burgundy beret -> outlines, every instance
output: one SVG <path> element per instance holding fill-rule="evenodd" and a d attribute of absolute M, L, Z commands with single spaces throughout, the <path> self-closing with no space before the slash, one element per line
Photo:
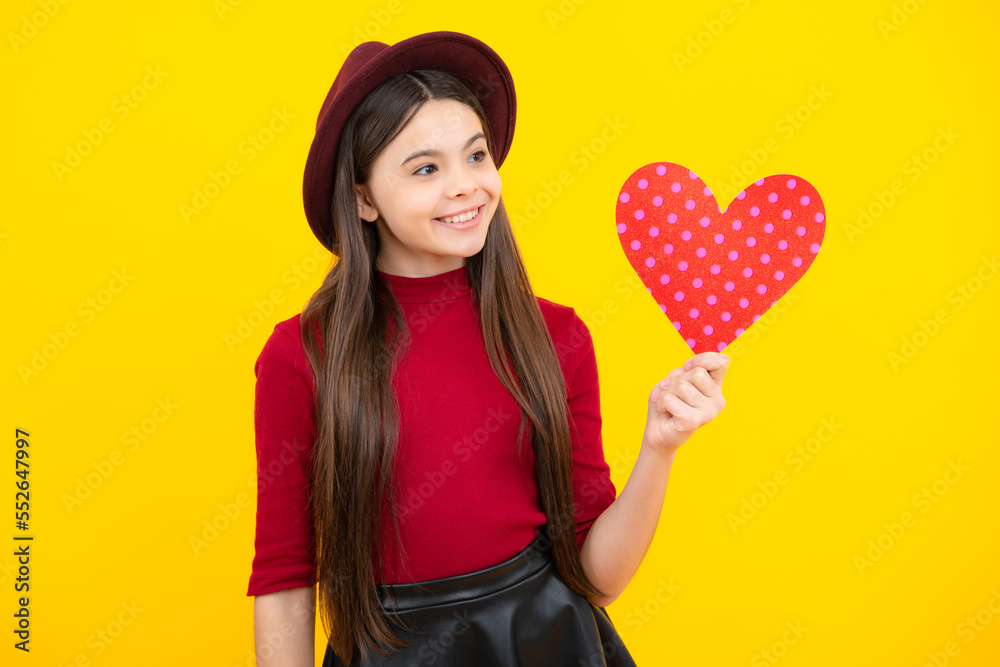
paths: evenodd
<path fill-rule="evenodd" d="M 483 107 L 495 147 L 494 163 L 499 168 L 510 149 L 515 126 L 516 100 L 512 77 L 506 65 L 494 51 L 480 40 L 458 32 L 439 31 L 416 35 L 390 46 L 376 41 L 365 42 L 355 47 L 347 57 L 336 77 L 324 101 L 317 119 L 316 131 L 306 162 L 303 185 L 304 208 L 312 231 L 325 247 L 332 250 L 332 222 L 330 209 L 333 191 L 335 161 L 342 129 L 353 109 L 371 91 L 397 74 L 415 69 L 435 69 L 452 73 L 470 89 Z"/>

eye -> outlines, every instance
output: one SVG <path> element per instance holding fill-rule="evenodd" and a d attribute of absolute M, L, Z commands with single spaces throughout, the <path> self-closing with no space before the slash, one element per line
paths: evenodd
<path fill-rule="evenodd" d="M 431 168 L 436 169 L 435 165 L 431 164 L 427 164 L 422 166 L 413 172 L 413 175 L 429 175 L 429 173 L 423 170 Z M 482 150 L 478 150 L 472 154 L 473 157 L 478 155 L 481 156 L 480 158 L 475 160 L 475 162 L 483 162 L 488 155 L 486 151 Z"/>

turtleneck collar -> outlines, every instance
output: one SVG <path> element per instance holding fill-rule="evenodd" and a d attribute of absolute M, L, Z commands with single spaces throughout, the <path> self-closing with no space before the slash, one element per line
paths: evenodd
<path fill-rule="evenodd" d="M 435 275 L 422 277 L 411 277 L 392 274 L 376 269 L 388 285 L 396 299 L 402 303 L 431 303 L 449 301 L 465 297 L 472 293 L 472 289 L 468 279 L 467 266 L 463 266 L 456 269 Z"/>

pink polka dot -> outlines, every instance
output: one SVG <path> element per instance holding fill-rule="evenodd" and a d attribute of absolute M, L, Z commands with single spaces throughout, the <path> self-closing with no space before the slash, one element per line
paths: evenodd
<path fill-rule="evenodd" d="M 810 251 L 814 253 L 818 253 L 820 248 L 819 244 L 814 243 L 810 245 Z"/>
<path fill-rule="evenodd" d="M 683 271 L 687 270 L 688 266 L 688 264 L 686 261 L 682 261 L 678 263 L 678 266 L 679 270 Z"/>
<path fill-rule="evenodd" d="M 698 178 L 697 174 L 691 170 L 689 170 L 689 178 L 694 179 Z"/>
<path fill-rule="evenodd" d="M 706 256 L 707 252 L 705 248 L 701 247 L 696 250 L 696 254 L 698 258 L 703 258 Z"/>
<path fill-rule="evenodd" d="M 779 281 L 783 280 L 784 276 L 784 272 L 779 270 L 775 272 L 774 277 L 775 279 Z"/>
<path fill-rule="evenodd" d="M 677 291 L 674 296 L 675 300 L 679 302 L 684 300 L 684 296 L 683 292 Z"/>
<path fill-rule="evenodd" d="M 721 234 L 716 234 L 713 239 L 716 244 L 722 244 L 724 241 L 724 236 Z"/>
<path fill-rule="evenodd" d="M 667 217 L 668 222 L 672 224 L 676 223 L 676 222 L 678 218 L 676 214 L 672 213 L 669 213 Z"/>
<path fill-rule="evenodd" d="M 717 350 L 718 352 L 722 352 L 727 346 L 728 345 L 724 342 L 719 342 L 717 346 Z"/>
<path fill-rule="evenodd" d="M 656 197 L 655 195 L 652 201 L 654 206 L 658 206 L 662 205 L 662 197 L 657 195 Z"/>
<path fill-rule="evenodd" d="M 728 252 L 728 258 L 732 261 L 734 261 L 738 259 L 739 255 L 735 250 Z"/>
<path fill-rule="evenodd" d="M 775 203 L 778 199 L 778 195 L 776 193 L 772 192 L 773 193 L 770 193 L 768 197 L 768 201 L 771 203 Z"/>
<path fill-rule="evenodd" d="M 689 316 L 692 318 L 696 318 L 700 315 L 697 309 L 691 309 L 689 312 Z"/>
<path fill-rule="evenodd" d="M 671 191 L 675 193 L 680 192 L 681 188 L 681 187 L 680 183 L 676 182 L 671 185 Z"/>
<path fill-rule="evenodd" d="M 742 228 L 742 224 L 741 220 L 737 219 L 735 220 L 734 220 L 732 224 L 732 228 L 737 231 L 741 229 Z"/>
<path fill-rule="evenodd" d="M 805 227 L 798 227 L 796 230 L 797 235 L 801 237 L 802 236 L 804 236 L 806 232 Z"/>
<path fill-rule="evenodd" d="M 789 179 L 786 184 L 789 189 L 793 189 L 796 187 L 796 183 L 795 179 Z"/>
<path fill-rule="evenodd" d="M 700 219 L 700 223 L 702 227 L 708 227 L 710 223 L 710 219 L 707 217 L 703 217 Z"/>
<path fill-rule="evenodd" d="M 754 315 L 752 319 L 752 322 L 756 322 L 759 318 L 760 320 L 760 315 Z"/>
<path fill-rule="evenodd" d="M 795 257 L 792 262 L 793 266 L 798 267 L 802 266 L 802 259 L 798 257 Z"/>
<path fill-rule="evenodd" d="M 712 334 L 714 330 L 712 326 L 708 325 L 704 327 L 703 332 L 706 335 L 710 335 Z"/>
<path fill-rule="evenodd" d="M 731 314 L 727 311 L 728 312 L 723 312 L 721 315 L 721 319 L 725 322 L 729 322 L 731 318 Z"/>
<path fill-rule="evenodd" d="M 686 230 L 682 232 L 681 237 L 684 241 L 687 241 L 691 239 L 692 235 L 690 231 Z"/>
<path fill-rule="evenodd" d="M 637 240 L 633 240 L 631 244 L 631 249 L 633 250 L 637 250 L 641 248 L 641 243 Z"/>
<path fill-rule="evenodd" d="M 746 195 L 746 191 L 742 189 L 736 196 L 737 200 L 742 200 L 744 199 Z"/>
<path fill-rule="evenodd" d="M 745 308 L 749 307 L 749 300 L 745 298 L 741 298 L 739 302 L 740 307 Z"/>
<path fill-rule="evenodd" d="M 707 186 L 703 189 L 703 193 L 706 197 L 711 196 L 712 196 L 712 192 L 708 186 Z"/>
<path fill-rule="evenodd" d="M 645 217 L 644 212 L 643 210 L 639 209 L 634 212 L 634 216 L 637 220 L 641 220 Z"/>
<path fill-rule="evenodd" d="M 755 180 L 755 185 L 760 186 L 764 185 L 765 179 L 763 179 L 763 178 L 756 181 Z"/>
<path fill-rule="evenodd" d="M 710 270 L 713 275 L 717 275 L 721 272 L 721 268 L 718 264 L 714 264 L 710 269 Z"/>
<path fill-rule="evenodd" d="M 619 223 L 617 226 L 617 230 L 620 234 L 625 232 L 627 229 L 626 225 L 623 223 Z"/>
<path fill-rule="evenodd" d="M 759 215 L 760 211 L 759 207 L 755 206 L 753 206 L 750 210 L 751 215 L 755 217 Z"/>
<path fill-rule="evenodd" d="M 675 329 L 679 331 L 681 327 L 680 323 L 676 321 L 672 322 L 672 323 L 675 328 Z"/>
<path fill-rule="evenodd" d="M 661 284 L 667 284 L 670 282 L 670 278 L 667 274 L 663 274 L 660 276 L 660 280 Z"/>
<path fill-rule="evenodd" d="M 695 278 L 692 283 L 695 288 L 701 288 L 703 284 L 703 281 L 699 278 Z"/>
<path fill-rule="evenodd" d="M 652 268 L 655 264 L 655 259 L 651 257 L 650 257 L 646 259 L 646 266 Z"/>
<path fill-rule="evenodd" d="M 735 333 L 738 338 L 745 330 L 741 328 L 738 328 Z"/>
<path fill-rule="evenodd" d="M 732 281 L 727 281 L 724 286 L 725 290 L 730 292 L 734 290 L 735 289 L 735 285 Z"/>
<path fill-rule="evenodd" d="M 685 341 L 689 348 L 693 349 L 696 345 L 696 341 L 691 338 L 689 338 Z"/>
<path fill-rule="evenodd" d="M 769 255 L 765 253 L 765 254 L 761 255 L 760 261 L 764 264 L 768 264 L 770 260 L 770 256 Z"/>
<path fill-rule="evenodd" d="M 767 290 L 766 291 L 766 286 L 762 284 L 758 285 L 757 290 L 758 293 L 763 295 Z"/>
<path fill-rule="evenodd" d="M 717 302 L 717 297 L 714 295 L 709 295 L 706 301 L 710 305 L 715 305 Z"/>
<path fill-rule="evenodd" d="M 674 246 L 673 248 L 672 244 L 668 244 L 664 246 L 664 253 L 667 254 L 671 254 L 674 250 Z"/>
<path fill-rule="evenodd" d="M 800 199 L 800 203 L 804 206 L 807 206 L 810 202 L 810 197 L 808 196 L 804 196 Z"/>
<path fill-rule="evenodd" d="M 694 209 L 696 204 L 695 204 L 694 200 L 688 200 L 685 202 L 685 206 L 687 210 L 692 210 Z"/>
<path fill-rule="evenodd" d="M 764 227 L 765 232 L 768 233 L 772 233 L 774 228 L 773 224 L 771 223 L 766 223 Z"/>
<path fill-rule="evenodd" d="M 747 278 L 751 277 L 753 273 L 752 269 L 748 267 L 743 270 L 743 276 Z"/>
<path fill-rule="evenodd" d="M 791 210 L 787 209 L 786 209 L 782 211 L 782 215 L 783 219 L 787 220 L 791 218 L 792 214 Z"/>
<path fill-rule="evenodd" d="M 666 309 L 666 308 L 663 304 L 659 304 L 659 306 L 662 312 L 665 313 Z"/>
<path fill-rule="evenodd" d="M 824 214 L 820 212 L 815 214 L 814 218 L 816 222 L 821 222 L 825 219 Z"/>
<path fill-rule="evenodd" d="M 779 241 L 778 246 L 780 250 L 784 250 L 787 249 L 788 245 L 787 241 L 783 240 Z"/>
<path fill-rule="evenodd" d="M 749 247 L 753 247 L 756 245 L 756 241 L 755 237 L 748 237 L 746 241 L 746 245 Z"/>
<path fill-rule="evenodd" d="M 657 176 L 658 175 L 663 175 L 666 173 L 666 169 L 665 165 L 658 165 L 656 169 Z"/>
<path fill-rule="evenodd" d="M 641 189 L 646 189 L 648 186 L 648 181 L 645 179 L 640 179 L 637 184 L 638 188 Z"/>
<path fill-rule="evenodd" d="M 651 227 L 649 230 L 649 236 L 654 237 L 658 236 L 659 232 L 659 231 L 657 227 Z"/>
<path fill-rule="evenodd" d="M 630 200 L 630 196 L 628 192 L 622 192 L 619 198 L 621 202 L 626 203 Z"/>

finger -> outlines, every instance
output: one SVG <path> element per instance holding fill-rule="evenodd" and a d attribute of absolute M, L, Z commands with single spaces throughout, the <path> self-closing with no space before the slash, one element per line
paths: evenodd
<path fill-rule="evenodd" d="M 672 378 L 665 378 L 661 382 L 654 386 L 650 393 L 649 398 L 650 402 L 659 405 L 661 402 L 661 398 L 668 388 L 674 385 L 676 381 Z"/>
<path fill-rule="evenodd" d="M 722 394 L 722 388 L 711 379 L 709 372 L 702 367 L 697 367 L 688 373 L 679 381 L 684 385 L 691 384 L 705 399 L 693 398 L 687 402 L 700 409 L 703 414 L 711 414 L 713 419 L 725 406 L 726 402 Z"/>
<path fill-rule="evenodd" d="M 694 419 L 694 408 L 687 404 L 679 397 L 671 393 L 666 393 L 661 399 L 664 405 L 665 412 L 671 415 L 675 428 L 679 431 L 687 431 L 693 429 Z"/>
<path fill-rule="evenodd" d="M 710 406 L 711 402 L 711 398 L 704 393 L 702 389 L 698 387 L 687 377 L 683 377 L 678 380 L 678 384 L 665 391 L 671 392 L 693 408 L 704 410 Z M 698 375 L 704 374 L 703 382 L 707 381 L 709 385 L 715 386 L 714 381 L 707 377 L 707 372 L 703 370 Z"/>
<path fill-rule="evenodd" d="M 683 368 L 678 367 L 674 369 L 657 384 L 657 388 L 661 390 L 675 384 L 678 377 L 684 373 Z"/>
<path fill-rule="evenodd" d="M 651 410 L 652 412 L 659 413 L 668 419 L 672 418 L 674 414 L 670 409 L 666 407 L 668 402 L 668 391 L 657 388 L 653 392 L 651 398 L 652 405 Z"/>
<path fill-rule="evenodd" d="M 683 367 L 685 371 L 697 367 L 704 367 L 709 373 L 714 381 L 720 386 L 728 368 L 729 360 L 729 356 L 716 352 L 704 352 L 693 356 L 686 361 Z"/>
<path fill-rule="evenodd" d="M 687 360 L 683 366 L 683 370 L 689 370 L 696 366 L 701 366 L 711 371 L 725 369 L 729 361 L 729 356 L 716 352 L 704 352 L 693 356 Z"/>
<path fill-rule="evenodd" d="M 711 399 L 721 394 L 721 388 L 711 376 L 709 371 L 701 366 L 698 366 L 684 373 L 679 380 L 689 382 L 701 392 L 706 398 Z"/>

